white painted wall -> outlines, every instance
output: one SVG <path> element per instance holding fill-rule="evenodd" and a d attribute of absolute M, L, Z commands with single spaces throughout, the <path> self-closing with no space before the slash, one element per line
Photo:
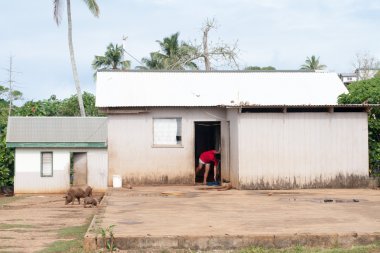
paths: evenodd
<path fill-rule="evenodd" d="M 194 121 L 221 121 L 225 120 L 225 110 L 217 108 L 178 108 L 180 109 L 155 108 L 139 114 L 131 114 L 109 115 L 108 122 L 108 141 L 109 163 L 109 174 L 108 185 L 112 186 L 112 175 L 121 175 L 123 179 L 123 183 L 142 184 L 146 184 L 165 183 L 174 184 L 178 183 L 182 184 L 186 183 L 190 184 L 194 183 L 195 158 L 194 149 Z M 153 147 L 153 118 L 170 118 L 173 117 L 182 117 L 182 145 L 179 147 Z"/>
<path fill-rule="evenodd" d="M 66 192 L 70 185 L 69 171 L 70 163 L 70 152 L 87 152 L 87 164 L 88 168 L 87 179 L 87 184 L 93 187 L 94 191 L 104 191 L 107 186 L 107 168 L 108 164 L 107 149 L 92 149 L 88 150 L 76 149 L 48 149 L 26 148 L 16 148 L 15 155 L 15 176 L 14 189 L 16 194 L 25 193 L 61 193 Z M 53 152 L 53 177 L 41 177 L 40 167 L 41 168 L 41 151 L 48 152 Z"/>
<path fill-rule="evenodd" d="M 347 77 L 348 76 L 343 76 L 342 78 L 342 82 L 345 83 L 350 83 L 358 81 L 358 77 L 357 76 L 353 76 Z"/>
<path fill-rule="evenodd" d="M 366 113 L 244 113 L 239 115 L 238 145 L 239 155 L 239 182 L 241 188 L 261 189 L 303 187 L 329 187 L 350 186 L 368 177 L 368 126 Z"/>
<path fill-rule="evenodd" d="M 15 155 L 15 167 L 14 188 L 15 194 L 24 193 L 58 193 L 67 191 L 70 185 L 69 173 L 70 159 L 70 152 L 63 150 L 42 150 L 45 151 L 53 151 L 53 177 L 41 177 L 40 167 L 41 168 L 41 149 L 28 149 L 16 148 Z"/>

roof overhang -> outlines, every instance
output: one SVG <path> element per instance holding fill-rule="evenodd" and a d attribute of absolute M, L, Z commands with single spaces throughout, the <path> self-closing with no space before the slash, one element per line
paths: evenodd
<path fill-rule="evenodd" d="M 60 142 L 56 143 L 52 142 L 7 142 L 6 146 L 9 148 L 107 148 L 107 144 L 103 142 L 93 142 L 89 143 L 81 142 Z"/>
<path fill-rule="evenodd" d="M 225 108 L 239 108 L 241 113 L 248 112 L 254 113 L 267 112 L 276 112 L 280 113 L 295 112 L 293 113 L 300 112 L 327 112 L 331 113 L 336 112 L 363 112 L 368 113 L 371 109 L 375 107 L 379 107 L 380 105 L 376 104 L 341 104 L 339 105 L 249 105 L 229 106 Z"/>
<path fill-rule="evenodd" d="M 213 108 L 236 109 L 240 109 L 240 112 L 284 112 L 282 113 L 291 112 L 357 112 L 364 112 L 368 113 L 372 108 L 379 108 L 380 106 L 379 104 L 351 104 L 329 105 L 252 105 L 243 104 L 239 105 L 228 105 L 206 106 L 158 106 L 136 107 L 132 106 L 124 107 L 103 107 L 99 108 L 103 113 L 110 114 L 132 114 L 149 113 L 153 109 L 202 109 Z"/>

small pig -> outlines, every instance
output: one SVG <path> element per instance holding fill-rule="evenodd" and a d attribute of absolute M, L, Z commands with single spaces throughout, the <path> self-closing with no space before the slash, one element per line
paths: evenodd
<path fill-rule="evenodd" d="M 78 187 L 71 187 L 68 191 L 66 195 L 63 197 L 67 200 L 65 200 L 65 205 L 69 204 L 70 203 L 74 204 L 75 199 L 77 199 L 79 204 L 80 204 L 80 198 L 84 198 L 87 197 L 92 196 L 92 188 L 89 186 L 84 187 L 86 188 Z"/>
<path fill-rule="evenodd" d="M 87 207 L 97 207 L 98 202 L 97 201 L 95 198 L 91 197 L 85 197 L 84 201 L 84 205 L 85 209 Z"/>

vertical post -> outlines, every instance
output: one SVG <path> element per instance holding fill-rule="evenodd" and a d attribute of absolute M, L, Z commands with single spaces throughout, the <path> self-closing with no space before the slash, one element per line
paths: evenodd
<path fill-rule="evenodd" d="M 13 87 L 12 83 L 14 82 L 12 78 L 12 71 L 13 73 L 12 66 L 12 56 L 10 56 L 10 60 L 9 73 L 9 82 L 8 80 L 9 86 L 9 90 L 8 94 L 9 106 L 8 116 L 11 116 L 13 101 Z"/>

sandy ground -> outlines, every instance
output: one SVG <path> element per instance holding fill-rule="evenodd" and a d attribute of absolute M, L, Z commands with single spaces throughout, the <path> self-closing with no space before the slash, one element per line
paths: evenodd
<path fill-rule="evenodd" d="M 136 187 L 131 190 L 123 189 L 118 191 L 110 189 L 102 204 L 105 208 L 85 208 L 81 205 L 65 205 L 62 195 L 39 195 L 27 196 L 0 207 L 0 252 L 35 252 L 45 248 L 51 243 L 59 239 L 57 233 L 60 228 L 84 225 L 96 212 L 100 218 L 98 226 L 105 227 L 116 225 L 114 232 L 117 237 L 155 237 L 159 238 L 170 236 L 239 236 L 292 234 L 297 233 L 324 234 L 346 233 L 371 234 L 380 232 L 380 191 L 365 189 L 335 190 L 258 191 L 242 191 L 232 190 L 220 192 L 216 191 L 202 190 L 193 186 L 167 186 L 163 187 Z"/>
<path fill-rule="evenodd" d="M 280 234 L 305 233 L 371 233 L 380 232 L 380 191 L 368 189 L 325 189 L 282 191 L 240 191 L 236 190 L 220 191 L 197 190 L 197 187 L 163 187 L 136 187 L 132 190 L 111 191 L 107 197 L 105 213 L 102 220 L 104 226 L 115 224 L 115 233 L 129 236 L 143 236 L 148 234 L 152 236 L 188 235 L 195 236 L 203 235 Z"/>
<path fill-rule="evenodd" d="M 310 235 L 308 245 L 318 246 L 325 243 L 318 240 L 320 234 L 332 240 L 327 245 L 333 244 L 336 236 L 340 236 L 343 245 L 354 244 L 356 239 L 364 240 L 371 237 L 380 238 L 380 191 L 368 189 L 327 189 L 276 191 L 246 191 L 230 190 L 226 191 L 202 190 L 193 186 L 159 186 L 157 187 L 135 187 L 131 190 L 124 189 L 118 190 L 110 189 L 104 200 L 106 207 L 103 213 L 96 217 L 98 226 L 103 227 L 115 225 L 114 229 L 117 245 L 120 249 L 159 248 L 182 247 L 186 244 L 196 249 L 209 249 L 221 247 L 234 247 L 244 240 L 248 241 L 261 236 L 271 238 L 284 238 L 283 242 L 287 242 L 297 235 Z M 91 238 L 90 232 L 86 238 Z"/>
<path fill-rule="evenodd" d="M 96 208 L 85 208 L 77 203 L 74 205 L 65 205 L 62 195 L 35 195 L 31 196 L 23 196 L 19 199 L 13 202 L 0 206 L 0 252 L 35 252 L 43 249 L 49 244 L 58 240 L 57 233 L 58 230 L 65 227 L 79 226 L 85 224 L 87 220 L 91 218 L 98 209 Z"/>

